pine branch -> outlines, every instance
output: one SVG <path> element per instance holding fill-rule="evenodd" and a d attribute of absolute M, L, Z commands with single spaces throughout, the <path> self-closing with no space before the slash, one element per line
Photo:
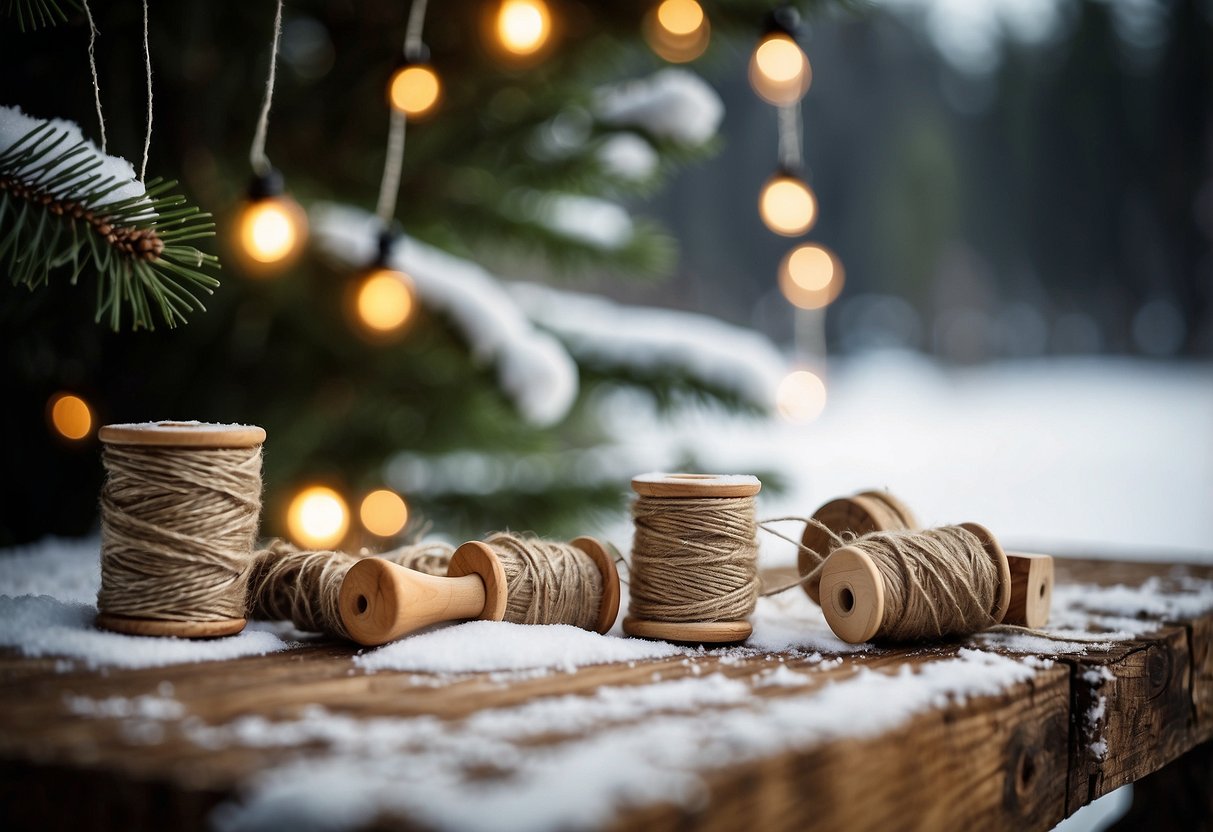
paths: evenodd
<path fill-rule="evenodd" d="M 59 0 L 9 0 L 6 7 L 6 13 L 9 18 L 16 16 L 21 31 L 34 30 L 43 27 L 53 26 L 68 20 Z M 79 8 L 77 0 L 62 0 L 65 4 L 74 9 Z"/>
<path fill-rule="evenodd" d="M 205 310 L 197 294 L 210 294 L 220 282 L 200 269 L 218 267 L 218 260 L 187 243 L 213 234 L 214 222 L 179 195 L 168 193 L 177 183 L 153 179 L 142 195 L 118 200 L 112 195 L 130 181 L 102 172 L 105 162 L 88 142 L 80 141 L 66 145 L 69 136 L 46 122 L 32 129 L 0 155 L 0 267 L 9 273 L 12 284 L 34 289 L 49 283 L 51 272 L 64 270 L 73 286 L 90 265 L 96 273 L 97 321 L 108 316 L 111 329 L 120 329 L 124 309 L 129 310 L 133 329 L 153 329 L 156 315 L 171 327 L 186 320 L 186 313 L 193 308 Z"/>

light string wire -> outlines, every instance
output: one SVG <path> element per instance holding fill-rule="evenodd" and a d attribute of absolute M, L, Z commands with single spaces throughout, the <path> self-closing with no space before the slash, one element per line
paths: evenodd
<path fill-rule="evenodd" d="M 376 213 L 384 230 L 389 227 L 396 210 L 403 165 L 406 127 L 406 115 L 394 107 L 390 107 L 389 129 L 384 168 L 379 191 Z M 416 55 L 422 46 L 421 37 L 428 0 L 412 0 L 402 51 L 406 59 Z"/>
<path fill-rule="evenodd" d="M 283 0 L 277 0 L 269 67 L 262 105 L 249 152 L 249 160 L 254 173 L 261 177 L 267 175 L 271 169 L 270 161 L 265 151 L 269 119 L 276 79 L 276 67 L 282 26 Z"/>
<path fill-rule="evenodd" d="M 789 171 L 798 172 L 803 168 L 803 150 L 801 104 L 799 100 L 793 104 L 777 107 L 778 121 L 778 159 L 780 166 Z"/>
<path fill-rule="evenodd" d="M 107 143 L 105 124 L 101 102 L 98 73 L 95 54 L 95 43 L 98 32 L 87 0 L 81 0 L 82 5 L 89 27 L 88 59 L 92 80 L 96 110 L 98 118 L 100 134 L 100 149 L 102 153 L 106 153 Z"/>
<path fill-rule="evenodd" d="M 149 17 L 148 0 L 143 0 L 143 42 L 146 72 L 147 90 L 147 122 L 139 182 L 144 183 L 150 147 L 153 119 L 153 106 L 152 73 L 148 29 Z"/>

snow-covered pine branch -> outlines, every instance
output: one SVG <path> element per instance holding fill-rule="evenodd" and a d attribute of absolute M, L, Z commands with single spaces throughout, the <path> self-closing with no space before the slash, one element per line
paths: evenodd
<path fill-rule="evenodd" d="M 508 293 L 532 321 L 557 335 L 579 363 L 608 370 L 673 371 L 686 373 L 707 387 L 727 391 L 756 406 L 768 410 L 773 408 L 776 387 L 786 372 L 786 361 L 773 344 L 761 334 L 702 314 L 655 308 L 624 306 L 599 297 L 527 283 L 511 283 Z"/>
<path fill-rule="evenodd" d="M 479 265 L 409 238 L 392 253 L 392 266 L 411 275 L 420 301 L 430 308 L 448 317 L 467 341 L 475 358 L 496 364 L 499 385 L 529 422 L 547 426 L 561 420 L 572 406 L 578 393 L 577 367 L 563 346 L 552 336 L 535 328 L 505 291 L 500 281 Z M 311 225 L 322 249 L 341 262 L 358 268 L 370 262 L 375 254 L 380 221 L 372 214 L 355 208 L 329 203 L 318 203 L 311 208 Z"/>
<path fill-rule="evenodd" d="M 599 121 L 610 126 L 634 128 L 656 138 L 691 146 L 702 145 L 715 136 L 724 114 L 724 105 L 715 90 L 696 74 L 685 69 L 665 68 L 648 77 L 602 87 L 595 91 L 593 110 Z"/>

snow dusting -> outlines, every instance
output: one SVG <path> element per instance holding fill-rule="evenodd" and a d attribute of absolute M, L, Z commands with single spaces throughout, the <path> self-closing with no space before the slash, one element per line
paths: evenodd
<path fill-rule="evenodd" d="M 47 173 L 65 170 L 77 164 L 81 158 L 93 158 L 101 162 L 93 173 L 101 177 L 98 184 L 106 178 L 120 184 L 93 205 L 110 204 L 141 196 L 146 192 L 143 184 L 138 181 L 132 164 L 124 159 L 103 153 L 92 141 L 85 138 L 79 125 L 74 122 L 62 119 L 46 120 L 27 115 L 19 107 L 0 106 L 0 154 L 10 148 L 33 129 L 47 123 L 51 125 L 50 135 L 55 138 L 44 138 L 43 142 L 61 140 L 57 146 L 57 151 L 65 151 L 80 143 L 84 144 L 86 150 L 83 156 L 74 157 L 48 169 Z"/>
<path fill-rule="evenodd" d="M 724 106 L 718 94 L 699 76 L 685 69 L 665 68 L 648 77 L 603 87 L 596 91 L 594 111 L 599 120 L 612 126 L 637 128 L 655 137 L 687 145 L 701 145 L 715 136 L 724 115 Z"/>

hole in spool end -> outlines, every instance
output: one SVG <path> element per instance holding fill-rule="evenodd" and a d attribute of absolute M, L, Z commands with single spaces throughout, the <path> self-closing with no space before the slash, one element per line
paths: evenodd
<path fill-rule="evenodd" d="M 848 587 L 841 587 L 836 596 L 836 606 L 844 613 L 849 613 L 854 609 L 855 599 L 852 590 Z"/>
<path fill-rule="evenodd" d="M 364 614 L 367 610 L 369 605 L 368 600 L 365 595 L 359 595 L 356 600 L 356 605 L 358 614 Z"/>
<path fill-rule="evenodd" d="M 1048 583 L 1047 581 L 1043 581 L 1040 585 L 1039 592 L 1039 597 L 1044 598 L 1046 594 Z"/>

